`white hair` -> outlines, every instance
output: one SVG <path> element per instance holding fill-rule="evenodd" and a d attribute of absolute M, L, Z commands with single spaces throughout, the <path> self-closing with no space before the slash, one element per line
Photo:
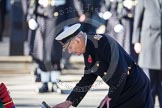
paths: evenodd
<path fill-rule="evenodd" d="M 85 33 L 81 31 L 80 31 L 77 36 L 77 37 L 82 38 L 86 39 L 85 38 Z"/>

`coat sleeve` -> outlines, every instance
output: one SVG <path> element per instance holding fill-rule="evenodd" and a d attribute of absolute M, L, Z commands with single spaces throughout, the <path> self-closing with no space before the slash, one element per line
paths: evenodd
<path fill-rule="evenodd" d="M 99 52 L 101 56 L 99 57 L 104 57 L 108 67 L 107 74 L 102 77 L 102 78 L 109 86 L 109 88 L 108 97 L 112 98 L 111 102 L 115 103 L 122 91 L 126 81 L 128 69 L 127 63 L 123 55 L 122 48 L 115 40 L 110 37 L 109 36 L 107 40 L 103 38 L 100 42 L 99 45 Z"/>
<path fill-rule="evenodd" d="M 133 32 L 132 43 L 135 43 L 140 42 L 140 35 L 142 27 L 143 16 L 145 8 L 144 10 L 144 0 L 138 0 L 135 10 L 134 26 Z"/>
<path fill-rule="evenodd" d="M 92 73 L 90 74 L 84 74 L 84 75 L 79 82 L 80 83 L 77 83 L 75 87 L 74 86 L 73 90 L 68 97 L 67 100 L 71 101 L 73 106 L 76 107 L 77 107 L 77 106 L 84 97 L 91 87 L 92 85 L 95 81 L 97 77 L 98 76 Z"/>
<path fill-rule="evenodd" d="M 67 100 L 71 101 L 73 106 L 75 107 L 79 106 L 78 105 L 84 97 L 91 87 L 97 78 L 97 75 L 93 73 L 90 72 L 90 70 L 87 65 L 88 64 L 87 59 L 89 54 L 87 53 L 85 53 L 84 56 L 85 69 L 84 70 L 84 75 L 81 79 L 76 85 L 73 89 L 69 96 L 68 96 Z"/>

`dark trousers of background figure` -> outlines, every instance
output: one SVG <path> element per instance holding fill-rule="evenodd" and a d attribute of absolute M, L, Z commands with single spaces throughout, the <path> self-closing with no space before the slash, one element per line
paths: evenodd
<path fill-rule="evenodd" d="M 33 58 L 33 50 L 34 46 L 35 34 L 35 32 L 37 31 L 28 29 L 28 36 L 29 50 L 29 56 L 30 54 Z"/>
<path fill-rule="evenodd" d="M 160 108 L 162 108 L 162 70 L 155 70 L 149 69 L 149 74 L 151 85 L 151 90 L 153 98 L 153 102 L 155 103 L 155 96 L 157 95 L 159 100 Z"/>
<path fill-rule="evenodd" d="M 1 0 L 0 3 L 0 41 L 2 41 L 2 36 L 4 31 L 5 25 L 5 21 L 6 7 L 6 0 Z"/>
<path fill-rule="evenodd" d="M 0 41 L 2 41 L 2 37 L 5 25 L 5 16 L 3 12 L 2 13 L 0 9 Z"/>

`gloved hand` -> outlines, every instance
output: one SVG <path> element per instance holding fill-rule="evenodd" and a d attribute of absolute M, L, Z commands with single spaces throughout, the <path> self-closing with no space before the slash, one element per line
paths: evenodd
<path fill-rule="evenodd" d="M 114 27 L 114 31 L 117 33 L 119 33 L 123 31 L 124 30 L 124 26 L 120 23 L 116 24 Z"/>
<path fill-rule="evenodd" d="M 141 43 L 135 43 L 134 45 L 134 49 L 137 54 L 139 54 L 141 52 L 142 48 Z"/>
<path fill-rule="evenodd" d="M 41 6 L 46 7 L 48 6 L 49 2 L 48 0 L 38 0 L 38 2 Z"/>
<path fill-rule="evenodd" d="M 99 108 L 106 108 L 104 107 L 109 108 L 109 104 L 111 100 L 112 99 L 107 96 L 105 96 L 105 97 L 101 102 Z"/>
<path fill-rule="evenodd" d="M 38 24 L 35 19 L 31 18 L 33 19 L 31 19 L 28 21 L 28 25 L 31 30 L 36 30 L 36 29 L 38 26 Z"/>

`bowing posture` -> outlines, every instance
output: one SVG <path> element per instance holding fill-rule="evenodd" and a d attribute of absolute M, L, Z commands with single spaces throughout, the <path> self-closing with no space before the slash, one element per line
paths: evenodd
<path fill-rule="evenodd" d="M 73 89 L 73 90 L 68 97 L 65 102 L 63 102 L 54 106 L 53 108 L 69 108 L 71 105 L 77 107 L 80 102 L 84 97 L 93 84 L 97 78 L 98 76 L 102 78 L 105 83 L 110 87 L 109 90 L 108 95 L 107 93 L 105 97 L 101 102 L 101 103 L 98 108 L 153 108 L 153 104 L 150 91 L 150 85 L 149 81 L 147 77 L 142 70 L 134 61 L 123 49 L 117 42 L 110 37 L 111 36 L 105 35 L 91 34 L 91 35 L 84 33 L 80 30 L 81 24 L 74 24 L 64 31 L 58 35 L 55 39 L 59 41 L 63 46 L 64 50 L 66 50 L 67 49 L 69 53 L 73 53 L 79 55 L 83 54 L 84 56 L 85 67 L 83 76 Z"/>

